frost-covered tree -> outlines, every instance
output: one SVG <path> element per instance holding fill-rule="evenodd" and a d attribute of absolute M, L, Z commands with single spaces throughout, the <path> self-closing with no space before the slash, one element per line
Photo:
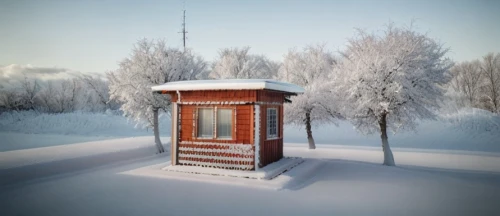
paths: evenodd
<path fill-rule="evenodd" d="M 78 100 L 82 97 L 79 97 L 82 90 L 81 82 L 79 84 L 78 79 L 74 78 L 72 79 L 68 79 L 61 82 L 57 97 L 56 97 L 58 104 L 61 108 L 61 112 L 71 112 L 76 110 L 78 105 L 80 101 Z"/>
<path fill-rule="evenodd" d="M 0 95 L 0 106 L 5 110 L 34 110 L 42 112 L 55 113 L 71 112 L 76 110 L 91 111 L 97 111 L 101 112 L 107 109 L 118 109 L 119 105 L 115 100 L 109 100 L 109 91 L 107 81 L 98 77 L 83 74 L 78 77 L 71 78 L 53 79 L 47 81 L 34 77 L 29 78 L 26 76 L 22 79 L 11 82 L 8 86 L 0 90 L 5 96 Z"/>
<path fill-rule="evenodd" d="M 40 86 L 37 80 L 30 79 L 25 75 L 24 78 L 18 82 L 13 82 L 15 85 L 11 85 L 7 88 L 0 88 L 0 107 L 6 110 L 17 110 L 15 111 L 24 110 L 34 110 L 37 108 L 36 99 L 38 93 L 40 89 Z"/>
<path fill-rule="evenodd" d="M 32 110 L 36 109 L 36 103 L 35 103 L 37 95 L 40 89 L 40 87 L 36 79 L 34 80 L 30 80 L 26 75 L 23 80 L 21 82 L 21 87 L 22 91 L 21 94 L 21 98 L 26 109 Z"/>
<path fill-rule="evenodd" d="M 0 89 L 0 110 L 14 110 L 18 111 L 23 108 L 22 107 L 23 101 L 22 103 L 22 98 L 20 93 L 14 89 Z"/>
<path fill-rule="evenodd" d="M 453 67 L 451 69 L 452 79 L 449 84 L 447 95 L 451 103 L 457 104 L 457 108 L 470 107 L 485 109 L 494 112 L 499 112 L 500 106 L 500 54 L 489 53 L 482 58 L 482 60 L 467 61 L 458 63 Z"/>
<path fill-rule="evenodd" d="M 324 88 L 323 84 L 328 78 L 328 74 L 332 71 L 335 61 L 331 53 L 326 50 L 324 45 L 318 45 L 316 46 L 309 46 L 300 51 L 293 49 L 286 54 L 283 62 L 279 70 L 278 75 L 279 79 L 302 86 L 305 90 L 304 94 L 291 97 L 292 103 L 285 105 L 284 112 L 286 123 L 297 125 L 305 126 L 309 145 L 309 149 L 315 149 L 315 144 L 312 132 L 312 126 L 328 122 L 332 122 L 341 117 L 337 112 L 336 104 L 332 97 L 334 96 L 329 89 Z"/>
<path fill-rule="evenodd" d="M 480 67 L 481 71 L 481 74 L 483 78 L 482 91 L 482 98 L 484 98 L 486 102 L 486 108 L 493 112 L 500 112 L 500 53 L 495 54 L 490 53 L 484 56 Z"/>
<path fill-rule="evenodd" d="M 45 86 L 41 89 L 37 96 L 37 104 L 39 105 L 39 109 L 44 112 L 55 112 L 54 97 L 56 91 L 54 85 L 53 81 L 48 81 Z"/>
<path fill-rule="evenodd" d="M 469 62 L 466 61 L 455 65 L 450 70 L 453 77 L 451 81 L 451 85 L 454 89 L 458 93 L 462 94 L 465 100 L 463 103 L 465 106 L 472 107 L 477 107 L 479 102 L 481 83 L 482 85 L 481 66 L 479 61 L 475 61 Z"/>
<path fill-rule="evenodd" d="M 115 100 L 111 100 L 109 94 L 109 89 L 108 82 L 100 77 L 88 75 L 82 75 L 79 79 L 82 84 L 87 90 L 84 95 L 87 100 L 86 100 L 85 104 L 84 109 L 90 111 L 104 111 L 108 109 L 118 109 L 119 105 Z"/>
<path fill-rule="evenodd" d="M 195 55 L 189 50 L 183 51 L 173 48 L 168 48 L 164 40 L 150 40 L 144 39 L 139 41 L 134 47 L 130 56 L 119 63 L 119 68 L 115 71 L 107 73 L 111 99 L 115 99 L 123 103 L 121 107 L 126 116 L 132 119 L 141 125 L 148 127 L 153 127 L 156 147 L 159 153 L 164 152 L 159 136 L 158 117 L 160 111 L 167 111 L 170 104 L 170 99 L 167 95 L 159 94 L 153 94 L 151 90 L 151 86 L 158 85 L 174 81 L 196 79 L 206 73 L 206 62 L 199 56 Z"/>
<path fill-rule="evenodd" d="M 448 50 L 434 40 L 409 28 L 400 28 L 389 25 L 381 35 L 367 33 L 362 30 L 357 30 L 357 36 L 349 40 L 345 51 L 341 53 L 343 58 L 334 69 L 332 88 L 342 95 L 344 108 L 343 112 L 359 131 L 365 133 L 381 132 L 382 148 L 384 155 L 384 165 L 395 166 L 393 155 L 390 149 L 386 130 L 390 129 L 394 132 L 401 130 L 411 130 L 415 128 L 417 119 L 435 119 L 435 110 L 438 106 L 438 102 L 444 91 L 441 86 L 449 81 L 448 72 L 453 63 L 448 59 L 444 57 Z"/>
<path fill-rule="evenodd" d="M 244 47 L 242 48 L 229 48 L 221 49 L 217 58 L 212 65 L 212 70 L 210 74 L 210 78 L 217 79 L 270 79 L 275 77 L 277 72 L 278 64 L 270 60 L 266 57 L 262 55 L 257 55 L 249 54 L 250 47 Z"/>
<path fill-rule="evenodd" d="M 36 96 L 36 103 L 39 110 L 42 111 L 52 113 L 58 113 L 71 112 L 80 109 L 84 104 L 83 102 L 84 98 L 82 94 L 83 90 L 81 84 L 76 77 L 72 79 L 68 79 L 56 81 L 52 80 L 48 81 L 40 90 Z"/>

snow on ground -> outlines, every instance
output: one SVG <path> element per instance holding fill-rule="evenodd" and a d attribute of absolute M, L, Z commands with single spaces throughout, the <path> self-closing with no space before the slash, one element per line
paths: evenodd
<path fill-rule="evenodd" d="M 144 136 L 146 137 L 123 138 L 66 145 L 10 151 L 4 152 L 0 152 L 0 185 L 6 185 L 59 174 L 92 168 L 108 164 L 150 156 L 155 154 L 156 150 L 152 136 Z M 170 137 L 162 137 L 163 143 L 166 149 L 170 149 L 169 144 Z"/>
<path fill-rule="evenodd" d="M 418 151 L 412 151 L 412 149 L 396 148 L 393 151 L 396 164 L 401 167 L 406 167 L 417 166 L 423 168 L 434 168 L 464 171 L 474 171 L 496 173 L 500 174 L 500 154 L 496 153 L 495 154 L 471 152 L 466 151 L 449 153 L 445 151 L 436 150 Z M 351 161 L 357 161 L 377 164 L 381 164 L 383 160 L 383 154 L 380 148 L 360 147 L 337 146 L 327 145 L 318 145 L 319 151 L 309 150 L 302 144 L 287 144 L 283 151 L 285 155 L 293 157 L 301 157 L 321 159 L 333 159 Z"/>
<path fill-rule="evenodd" d="M 3 152 L 16 150 L 36 148 L 55 146 L 87 142 L 94 141 L 99 141 L 112 139 L 117 137 L 90 136 L 86 135 L 68 135 L 46 134 L 31 134 L 12 132 L 0 132 L 0 138 L 1 142 L 0 147 L 0 152 Z"/>
<path fill-rule="evenodd" d="M 124 117 L 115 113 L 89 113 L 81 112 L 54 114 L 37 113 L 33 111 L 27 111 L 23 112 L 5 112 L 0 115 L 0 152 L 5 151 L 52 146 L 110 139 L 122 137 L 149 136 L 153 134 L 152 130 L 143 129 L 135 126 L 134 122 L 130 122 Z M 170 136 L 170 121 L 167 116 L 163 116 L 160 120 L 161 136 Z"/>
<path fill-rule="evenodd" d="M 149 131 L 136 129 L 121 116 L 105 114 L 70 113 L 64 118 L 58 115 L 32 116 L 17 118 L 0 115 L 0 149 L 5 149 L 0 154 L 0 215 L 349 215 L 500 215 L 500 142 L 499 117 L 479 110 L 470 110 L 439 117 L 439 121 L 422 122 L 416 134 L 409 133 L 399 134 L 390 137 L 397 167 L 380 166 L 383 157 L 378 136 L 359 136 L 348 123 L 341 123 L 340 127 L 326 126 L 312 130 L 318 144 L 317 150 L 307 150 L 304 131 L 293 128 L 285 128 L 285 157 L 304 157 L 304 163 L 265 183 L 261 180 L 218 176 L 191 175 L 174 178 L 162 178 L 164 171 L 150 167 L 162 167 L 171 159 L 168 154 L 154 155 L 153 139 Z M 162 135 L 169 135 L 168 121 L 161 131 Z M 23 148 L 57 145 L 52 147 L 25 149 Z M 123 175 L 140 169 L 136 175 Z M 123 136 L 144 136 L 150 137 L 123 138 Z M 163 143 L 168 142 L 168 137 L 163 137 Z"/>
<path fill-rule="evenodd" d="M 300 158 L 289 158 L 282 161 L 271 164 L 257 171 L 243 171 L 227 170 L 207 168 L 187 166 L 169 166 L 170 162 L 157 164 L 150 166 L 141 167 L 137 169 L 130 170 L 120 173 L 121 174 L 136 176 L 140 177 L 159 178 L 168 180 L 187 181 L 193 181 L 208 184 L 219 184 L 264 189 L 278 190 L 295 188 L 301 185 L 323 166 L 323 162 L 319 160 L 304 160 Z M 272 180 L 269 176 L 273 176 Z"/>
<path fill-rule="evenodd" d="M 289 170 L 303 162 L 303 158 L 295 158 L 285 157 L 280 160 L 264 167 L 258 169 L 254 171 L 238 170 L 234 170 L 215 168 L 210 167 L 194 166 L 176 166 L 168 165 L 162 168 L 163 171 L 169 171 L 167 173 L 174 174 L 180 172 L 187 173 L 224 176 L 244 178 L 258 179 L 262 179 L 269 180 L 274 178 L 285 171 Z"/>
<path fill-rule="evenodd" d="M 224 170 L 219 169 L 189 166 L 170 166 L 170 161 L 123 172 L 123 174 L 147 177 L 161 178 L 169 180 L 194 181 L 209 183 L 244 186 L 256 188 L 262 188 L 278 190 L 283 189 L 290 189 L 290 185 L 302 185 L 308 179 L 317 174 L 319 168 L 323 166 L 325 162 L 332 161 L 344 161 L 361 162 L 375 164 L 380 164 L 383 160 L 383 155 L 380 150 L 368 147 L 354 147 L 323 145 L 319 145 L 317 150 L 308 150 L 301 145 L 293 144 L 288 144 L 285 148 L 285 154 L 289 156 L 294 156 L 272 164 L 256 172 L 246 171 Z M 442 151 L 412 152 L 407 149 L 394 149 L 394 154 L 400 169 L 419 169 L 423 170 L 436 169 L 458 172 L 479 172 L 490 173 L 500 175 L 500 154 L 493 155 L 489 154 L 478 154 L 468 155 L 465 151 L 461 154 L 455 153 L 449 154 Z M 302 157 L 307 158 L 304 163 L 296 164 L 303 161 L 294 159 Z M 283 173 L 275 178 L 269 178 L 269 176 L 275 176 L 280 173 Z"/>
<path fill-rule="evenodd" d="M 69 113 L 53 115 L 47 114 L 37 115 L 33 112 L 21 112 L 17 113 L 1 113 L 0 118 L 0 152 L 21 149 L 51 146 L 109 139 L 122 137 L 143 136 L 153 135 L 151 130 L 135 128 L 133 123 L 127 121 L 125 117 L 111 113 L 103 114 L 81 113 Z M 423 121 L 417 128 L 417 132 L 409 132 L 394 134 L 389 134 L 389 141 L 392 148 L 408 148 L 456 150 L 492 152 L 500 152 L 500 116 L 492 114 L 486 111 L 477 109 L 464 109 L 459 111 L 441 115 L 437 121 Z M 316 143 L 356 146 L 367 146 L 378 147 L 382 145 L 378 134 L 365 136 L 356 132 L 348 122 L 340 122 L 339 126 L 331 125 L 324 125 L 313 129 L 313 133 Z M 301 127 L 285 126 L 284 136 L 287 143 L 307 143 L 305 130 Z M 160 123 L 160 132 L 162 136 L 170 136 L 171 128 L 168 116 L 162 116 Z"/>
<path fill-rule="evenodd" d="M 487 111 L 476 109 L 465 109 L 445 115 L 440 115 L 437 121 L 421 121 L 415 132 L 409 132 L 393 134 L 389 134 L 389 141 L 391 148 L 407 148 L 430 149 L 455 150 L 492 152 L 500 152 L 500 116 L 491 113 Z M 381 146 L 380 136 L 377 134 L 364 136 L 355 132 L 351 124 L 347 122 L 340 122 L 338 127 L 334 125 L 324 125 L 313 129 L 313 135 L 316 143 L 323 144 L 331 144 L 355 146 Z M 284 132 L 284 138 L 286 143 L 307 143 L 305 128 L 299 127 L 286 126 Z"/>
<path fill-rule="evenodd" d="M 70 145 L 66 145 L 20 150 L 4 152 L 0 152 L 0 169 L 6 169 L 36 164 L 39 163 L 45 163 L 53 161 L 58 161 L 75 158 L 90 156 L 100 154 L 104 154 L 122 151 L 145 148 L 149 150 L 153 153 L 155 152 L 154 139 L 150 136 L 143 136 L 145 137 L 125 138 L 102 141 L 95 141 Z M 163 137 L 162 139 L 164 143 L 169 141 L 169 137 Z"/>
<path fill-rule="evenodd" d="M 308 161 L 323 164 L 315 169 L 294 169 L 281 175 L 292 179 L 301 174 L 300 182 L 285 186 L 283 191 L 268 190 L 258 186 L 262 180 L 229 177 L 233 184 L 208 181 L 187 181 L 183 178 L 177 179 L 168 179 L 145 175 L 124 175 L 124 173 L 150 166 L 162 166 L 169 160 L 169 156 L 164 154 L 139 161 L 97 168 L 71 174 L 11 185 L 0 189 L 0 207 L 3 215 L 288 215 L 500 215 L 500 157 L 422 152 L 395 151 L 396 162 L 400 167 L 388 167 L 380 165 L 382 161 L 382 152 L 364 148 L 318 146 L 317 150 L 307 150 L 303 146 L 285 145 L 285 156 L 301 156 L 307 161 L 295 168 L 299 168 Z M 210 178 L 214 176 L 199 175 L 199 178 Z M 245 180 L 246 184 L 236 184 Z M 315 170 L 307 174 L 307 170 Z"/>

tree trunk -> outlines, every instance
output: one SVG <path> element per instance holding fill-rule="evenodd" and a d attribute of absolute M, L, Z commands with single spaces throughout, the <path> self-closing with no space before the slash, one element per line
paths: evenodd
<path fill-rule="evenodd" d="M 499 113 L 500 111 L 498 108 L 498 100 L 497 91 L 498 91 L 496 87 L 496 83 L 493 83 L 492 81 L 492 97 L 493 107 L 494 113 Z"/>
<path fill-rule="evenodd" d="M 309 149 L 316 149 L 316 148 L 313 136 L 312 135 L 311 124 L 310 111 L 306 112 L 306 120 L 305 118 L 307 137 L 308 139 Z"/>
<path fill-rule="evenodd" d="M 395 166 L 395 163 L 392 151 L 391 151 L 388 140 L 387 131 L 387 120 L 386 122 L 387 113 L 383 113 L 380 117 L 379 122 L 381 132 L 382 146 L 383 151 L 384 155 L 384 160 L 383 165 L 390 166 Z"/>
<path fill-rule="evenodd" d="M 164 151 L 164 149 L 159 136 L 159 125 L 158 116 L 159 110 L 157 109 L 153 109 L 153 128 L 154 132 L 155 142 L 157 149 L 157 153 L 163 153 Z"/>

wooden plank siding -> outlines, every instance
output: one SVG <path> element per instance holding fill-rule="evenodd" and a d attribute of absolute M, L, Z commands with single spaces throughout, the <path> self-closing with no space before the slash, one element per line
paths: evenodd
<path fill-rule="evenodd" d="M 283 92 L 264 90 L 217 90 L 212 91 L 180 91 L 180 101 L 177 92 L 162 92 L 170 94 L 172 101 L 179 101 L 180 122 L 178 142 L 178 164 L 185 165 L 213 164 L 208 166 L 230 169 L 238 169 L 251 170 L 255 169 L 255 154 L 246 153 L 238 154 L 230 151 L 228 144 L 237 146 L 246 145 L 251 145 L 251 151 L 255 151 L 254 128 L 254 104 L 258 104 L 261 106 L 260 119 L 260 159 L 259 168 L 279 160 L 283 157 L 283 105 L 285 96 Z M 232 137 L 229 139 L 205 138 L 198 138 L 197 133 L 197 108 L 223 108 L 232 109 Z M 267 139 L 267 108 L 277 108 L 278 112 L 278 138 Z M 207 102 L 224 102 L 221 104 L 212 104 Z M 235 104 L 235 102 L 244 102 L 244 104 Z"/>
<path fill-rule="evenodd" d="M 265 90 L 259 90 L 261 91 L 257 91 L 257 94 L 256 101 L 260 102 L 269 103 L 276 103 L 283 104 L 284 102 L 284 94 L 281 92 Z"/>
<path fill-rule="evenodd" d="M 283 157 L 283 105 L 285 96 L 282 92 L 270 91 L 257 91 L 257 101 L 263 103 L 261 106 L 260 131 L 261 131 L 260 142 L 260 165 L 262 167 L 279 160 Z M 267 139 L 267 108 L 276 108 L 278 112 L 278 133 L 279 137 L 275 138 Z"/>
<path fill-rule="evenodd" d="M 262 167 L 279 160 L 283 157 L 283 138 L 282 134 L 283 126 L 283 118 L 282 113 L 283 105 L 270 105 L 262 104 L 261 109 L 260 115 L 261 113 L 260 128 L 261 133 L 260 140 L 260 165 Z M 267 108 L 276 108 L 278 111 L 278 133 L 279 137 L 267 139 Z"/>

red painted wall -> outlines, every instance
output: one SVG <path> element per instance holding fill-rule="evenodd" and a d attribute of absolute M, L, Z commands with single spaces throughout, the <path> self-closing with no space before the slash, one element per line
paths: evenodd
<path fill-rule="evenodd" d="M 180 114 L 179 155 L 179 161 L 204 162 L 210 164 L 225 164 L 222 168 L 247 169 L 254 169 L 254 158 L 248 154 L 238 154 L 228 153 L 229 145 L 216 145 L 218 144 L 251 145 L 252 150 L 254 150 L 254 104 L 258 104 L 261 106 L 260 139 L 260 161 L 259 168 L 271 163 L 277 161 L 283 157 L 283 111 L 284 93 L 280 92 L 264 90 L 226 90 L 224 91 L 180 91 Z M 197 137 L 196 124 L 196 110 L 199 108 L 215 108 L 213 107 L 233 109 L 233 126 L 231 139 L 202 139 Z M 267 108 L 278 108 L 279 123 L 278 130 L 279 137 L 268 140 L 266 126 Z M 222 157 L 242 158 L 246 161 L 220 160 L 213 159 Z M 178 101 L 176 92 L 163 92 L 171 94 L 172 101 Z M 208 102 L 224 103 L 222 104 L 202 104 Z M 244 103 L 246 104 L 226 104 L 236 102 Z M 231 164 L 236 165 L 246 165 L 230 167 Z M 213 143 L 213 145 L 205 144 L 207 143 Z M 187 166 L 191 163 L 185 163 Z M 199 143 L 206 143 L 202 145 Z"/>

